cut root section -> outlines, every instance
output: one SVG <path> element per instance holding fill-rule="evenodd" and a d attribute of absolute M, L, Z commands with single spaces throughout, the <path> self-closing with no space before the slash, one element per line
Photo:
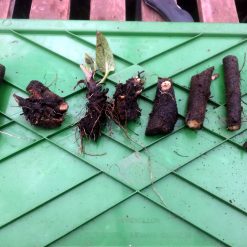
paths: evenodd
<path fill-rule="evenodd" d="M 145 135 L 150 136 L 161 134 L 167 134 L 173 131 L 175 125 L 178 118 L 178 113 L 175 95 L 174 93 L 173 84 L 172 80 L 168 78 L 159 78 L 158 83 L 156 94 L 154 102 L 153 109 L 150 115 L 148 124 L 146 130 Z"/>
<path fill-rule="evenodd" d="M 227 121 L 227 129 L 231 131 L 234 131 L 240 129 L 241 125 L 241 102 L 240 81 L 240 73 L 239 69 L 238 60 L 236 56 L 229 55 L 224 58 L 223 61 L 224 72 L 226 91 Z"/>
<path fill-rule="evenodd" d="M 68 104 L 64 100 L 64 99 L 51 91 L 39 81 L 31 81 L 26 90 L 30 95 L 30 97 L 25 99 L 19 96 L 14 94 L 14 97 L 19 106 L 23 108 L 23 113 L 27 121 L 29 121 L 33 125 L 45 128 L 54 128 L 60 126 L 64 120 L 65 115 L 68 109 Z"/>
<path fill-rule="evenodd" d="M 109 118 L 119 125 L 124 125 L 131 121 L 138 119 L 141 115 L 141 110 L 139 107 L 138 102 L 138 98 L 141 94 L 143 89 L 143 81 L 141 77 L 141 73 L 138 73 L 138 76 L 128 79 L 125 84 L 120 83 L 116 86 L 116 90 L 113 96 L 113 100 L 108 105 L 107 110 L 107 114 Z"/>
<path fill-rule="evenodd" d="M 205 117 L 206 108 L 207 104 L 210 94 L 210 87 L 212 79 L 212 75 L 214 68 L 215 67 L 211 67 L 196 75 L 194 75 L 191 79 L 191 84 L 189 97 L 188 104 L 187 113 L 185 121 L 187 126 L 190 128 L 194 129 L 198 129 L 202 128 Z"/>
<path fill-rule="evenodd" d="M 95 141 L 96 141 L 101 134 L 101 130 L 106 121 L 106 116 L 105 112 L 107 103 L 107 96 L 108 89 L 103 89 L 101 85 L 96 83 L 96 81 L 92 80 L 88 81 L 90 82 L 85 82 L 88 90 L 87 97 L 88 101 L 87 106 L 87 110 L 85 115 L 77 124 L 77 125 L 79 129 L 81 138 L 86 137 L 84 138 L 91 139 Z"/>

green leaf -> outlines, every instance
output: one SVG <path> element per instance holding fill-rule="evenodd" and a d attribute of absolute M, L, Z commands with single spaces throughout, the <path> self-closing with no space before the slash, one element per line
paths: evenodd
<path fill-rule="evenodd" d="M 106 39 L 102 33 L 98 32 L 97 32 L 96 51 L 96 63 L 98 68 L 101 72 L 105 74 L 104 78 L 108 76 L 110 72 L 115 70 L 115 65 L 113 55 L 108 43 Z"/>
<path fill-rule="evenodd" d="M 80 67 L 84 73 L 85 76 L 87 81 L 89 81 L 93 78 L 94 78 L 95 73 L 97 69 L 96 63 L 94 59 L 90 56 L 87 54 L 86 53 L 84 59 L 85 61 L 85 65 L 81 64 Z"/>
<path fill-rule="evenodd" d="M 92 73 L 95 73 L 97 69 L 97 66 L 95 61 L 91 56 L 86 53 L 85 52 L 85 56 L 84 58 L 85 62 L 85 66 L 89 69 L 90 69 Z"/>

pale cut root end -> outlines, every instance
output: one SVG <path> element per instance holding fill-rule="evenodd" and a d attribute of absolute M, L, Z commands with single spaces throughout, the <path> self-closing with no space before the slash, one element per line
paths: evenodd
<path fill-rule="evenodd" d="M 162 82 L 161 85 L 161 91 L 164 92 L 170 89 L 171 87 L 171 82 L 168 80 L 166 80 Z"/>
<path fill-rule="evenodd" d="M 59 110 L 64 112 L 68 110 L 69 107 L 67 103 L 65 102 L 63 103 L 61 103 L 59 107 Z"/>
<path fill-rule="evenodd" d="M 194 129 L 200 129 L 202 127 L 202 123 L 197 121 L 198 120 L 190 120 L 186 122 L 186 124 L 189 128 Z"/>
<path fill-rule="evenodd" d="M 228 130 L 233 131 L 239 130 L 241 126 L 239 125 L 235 125 L 233 126 L 228 126 L 227 130 L 228 128 Z"/>

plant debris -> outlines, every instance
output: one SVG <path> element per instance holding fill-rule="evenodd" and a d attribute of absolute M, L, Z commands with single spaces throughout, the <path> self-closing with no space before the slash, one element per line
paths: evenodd
<path fill-rule="evenodd" d="M 64 99 L 59 96 L 51 91 L 39 81 L 34 80 L 29 83 L 26 89 L 30 96 L 30 97 L 25 99 L 15 94 L 13 95 L 19 106 L 22 107 L 25 118 L 33 125 L 42 127 L 47 128 L 54 128 L 60 126 L 64 120 L 65 115 L 68 109 L 68 104 L 64 100 Z"/>
<path fill-rule="evenodd" d="M 240 129 L 241 125 L 241 102 L 240 81 L 240 73 L 238 64 L 238 60 L 236 56 L 229 55 L 229 56 L 224 57 L 223 61 L 224 73 L 226 90 L 226 94 L 227 120 L 227 129 L 231 131 L 237 130 Z"/>
<path fill-rule="evenodd" d="M 202 72 L 193 76 L 191 79 L 191 84 L 188 105 L 187 113 L 185 121 L 187 126 L 190 128 L 195 129 L 200 129 L 203 125 L 206 109 L 207 104 L 210 94 L 210 87 L 212 79 L 212 75 L 214 68 L 215 67 L 210 67 Z"/>
<path fill-rule="evenodd" d="M 173 83 L 171 79 L 167 78 L 159 78 L 158 80 L 158 84 L 155 98 L 152 112 L 151 112 L 145 134 L 149 136 L 160 134 L 167 134 L 173 131 L 175 125 L 178 118 L 178 113 L 176 101 L 173 87 Z"/>

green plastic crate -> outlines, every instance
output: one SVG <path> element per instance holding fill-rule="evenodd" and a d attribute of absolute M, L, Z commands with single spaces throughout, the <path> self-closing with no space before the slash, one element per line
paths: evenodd
<path fill-rule="evenodd" d="M 32 247 L 37 246 L 183 246 L 247 246 L 247 155 L 242 146 L 247 139 L 247 120 L 244 114 L 242 129 L 235 132 L 228 132 L 225 127 L 225 91 L 223 77 L 222 58 L 229 54 L 237 55 L 241 67 L 244 61 L 244 55 L 247 51 L 247 26 L 243 24 L 162 23 L 122 22 L 0 20 L 0 62 L 7 67 L 5 81 L 0 86 L 0 246 Z M 129 125 L 129 138 L 117 127 L 113 124 L 107 127 L 98 142 L 84 142 L 86 152 L 94 155 L 79 154 L 78 134 L 72 125 L 82 116 L 85 109 L 85 89 L 72 90 L 76 83 L 83 75 L 79 67 L 85 52 L 95 55 L 95 36 L 97 29 L 106 35 L 115 56 L 117 70 L 106 83 L 112 93 L 116 83 L 124 81 L 142 70 L 146 70 L 146 79 L 145 90 L 140 101 L 142 115 L 139 121 Z M 46 130 L 31 126 L 25 120 L 12 96 L 14 92 L 25 97 L 25 89 L 29 82 L 34 79 L 42 81 L 58 94 L 66 98 L 70 106 L 67 117 L 62 127 L 52 130 Z M 167 136 L 145 137 L 144 133 L 155 92 L 157 76 L 172 77 L 175 83 L 175 90 L 180 116 L 173 133 Z M 184 120 L 191 76 L 213 65 L 220 76 L 211 85 L 212 96 L 208 105 L 204 128 L 199 131 L 192 131 L 184 126 Z M 247 102 L 247 66 L 242 69 L 242 100 Z M 243 103 L 243 109 L 247 115 L 247 106 Z"/>

